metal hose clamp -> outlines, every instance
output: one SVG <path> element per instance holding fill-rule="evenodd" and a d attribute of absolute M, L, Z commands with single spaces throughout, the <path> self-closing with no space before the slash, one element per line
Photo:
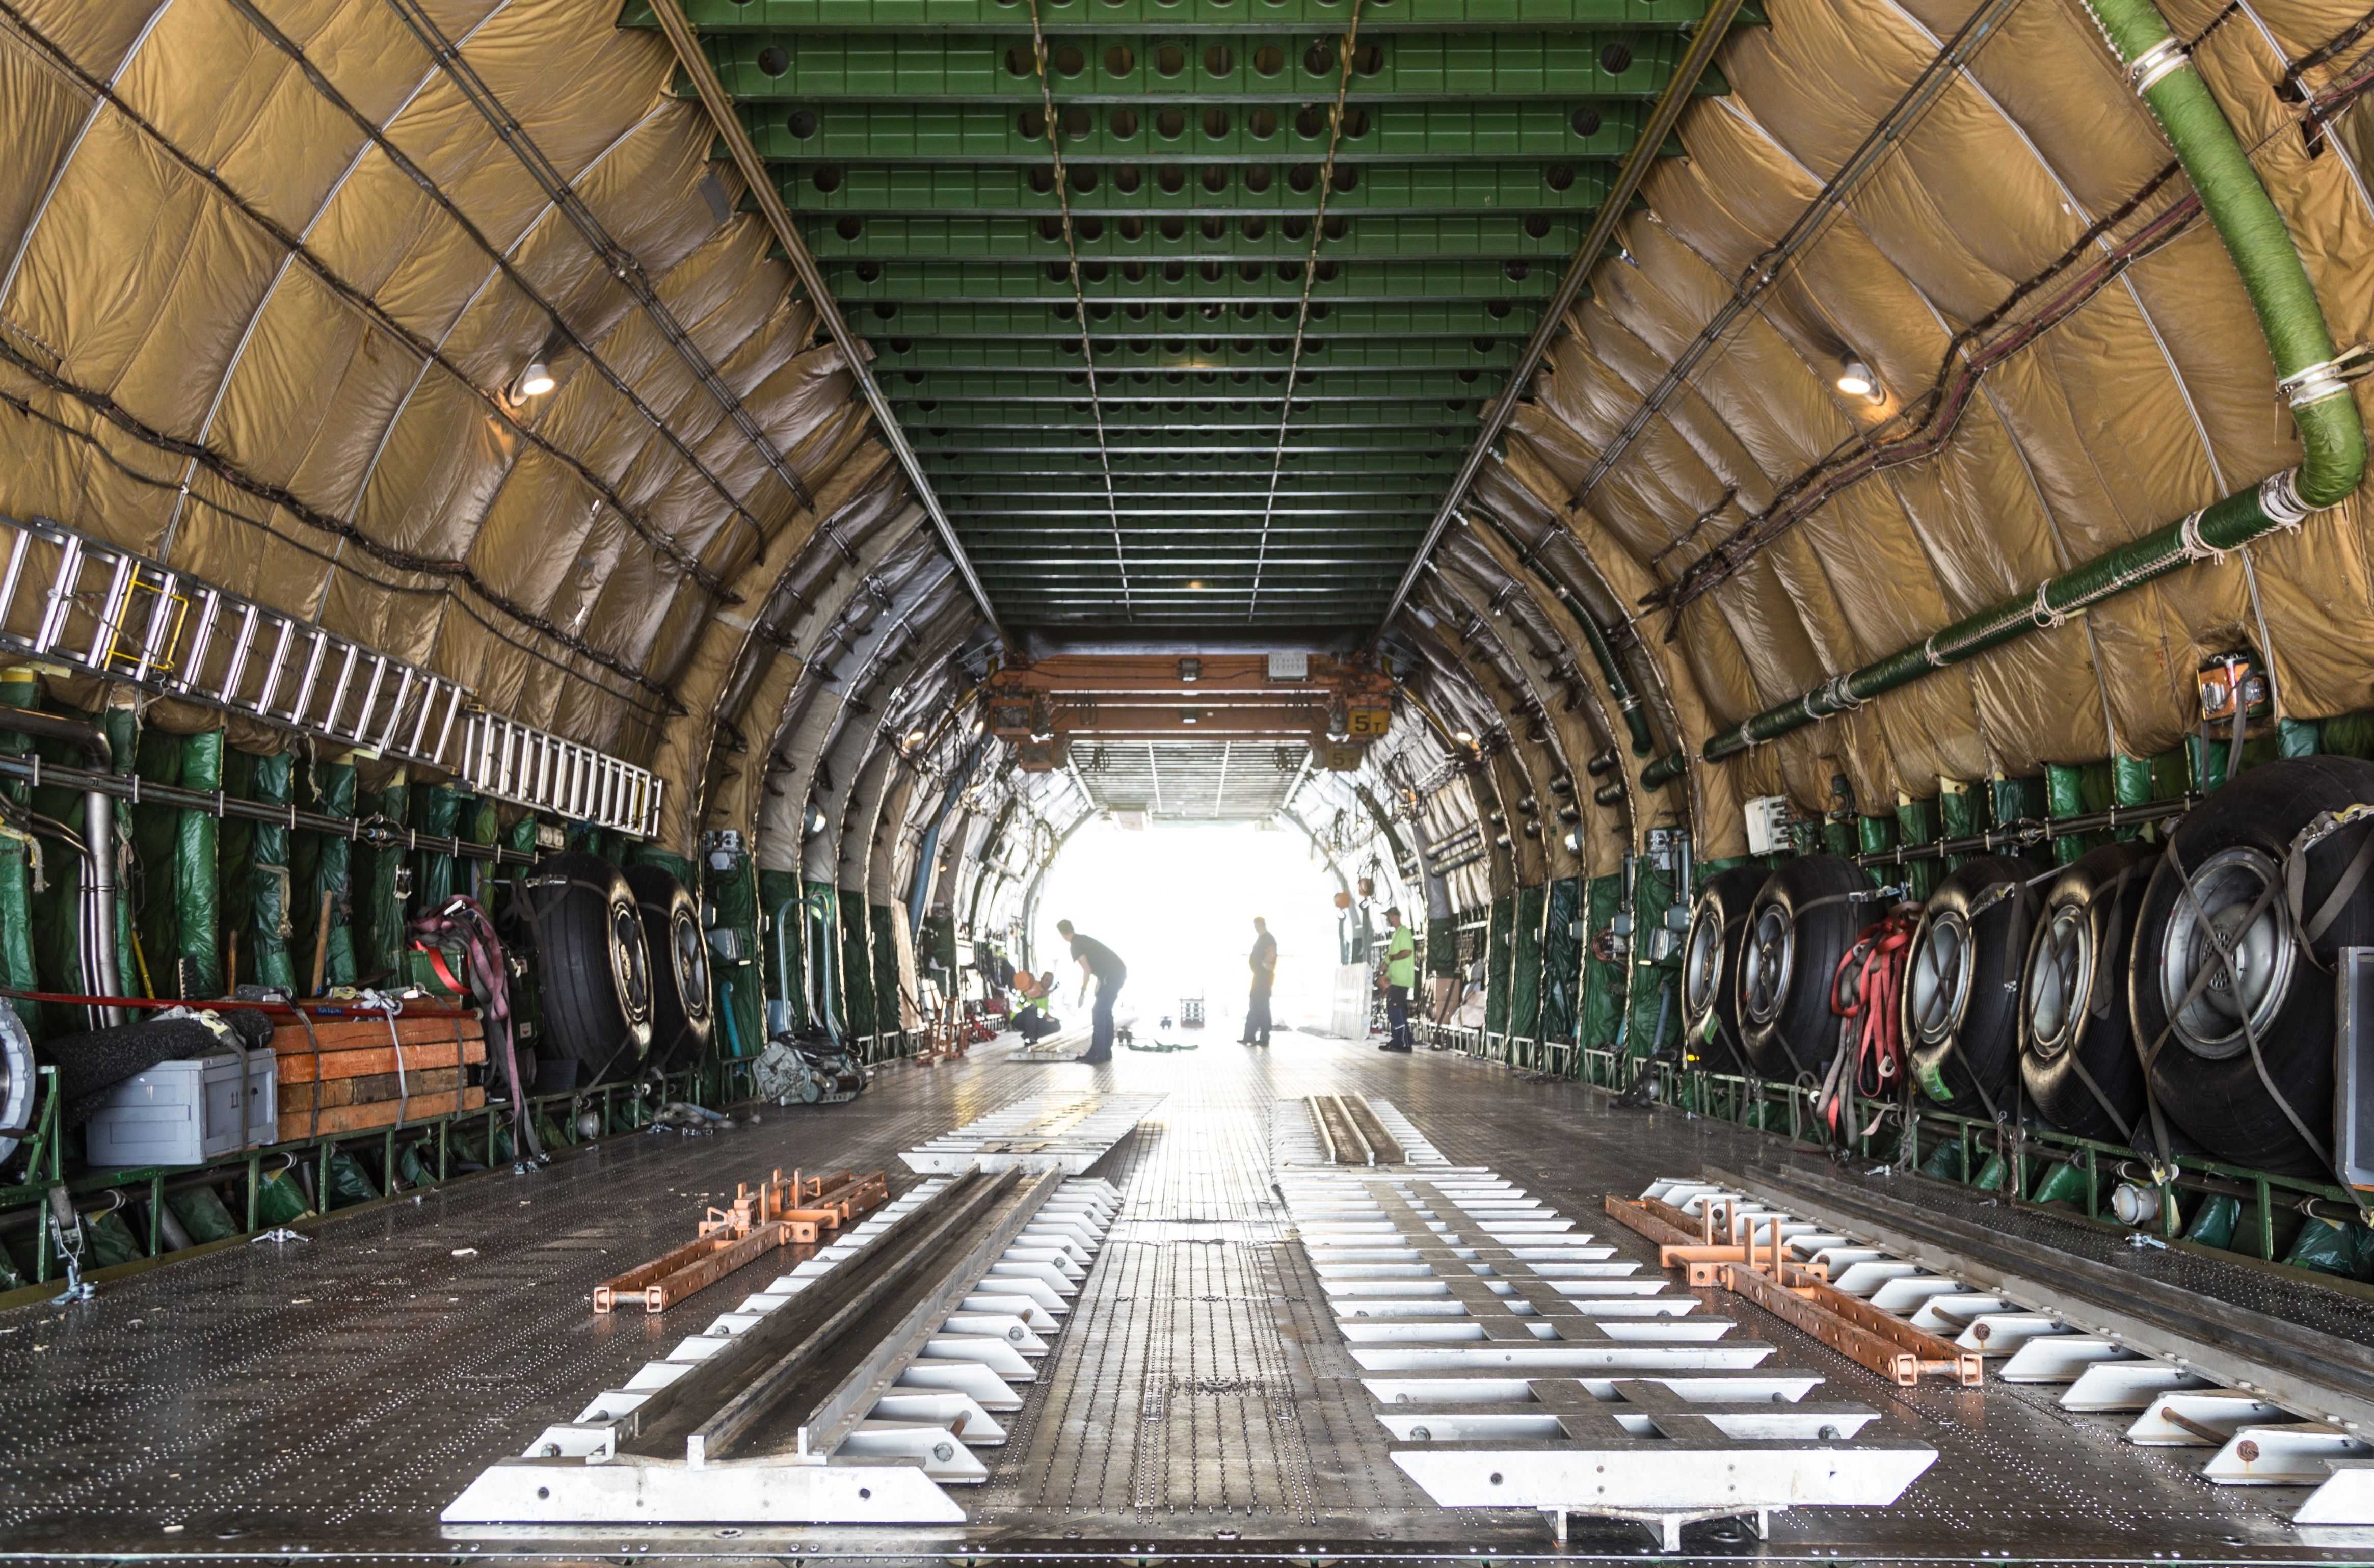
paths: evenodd
<path fill-rule="evenodd" d="M 1842 673 L 1833 677 L 1820 688 L 1821 699 L 1833 713 L 1857 709 L 1863 705 L 1863 700 L 1853 694 L 1849 685 L 1850 673 Z"/>
<path fill-rule="evenodd" d="M 2200 528 L 2206 513 L 2204 509 L 2195 511 L 2185 518 L 2180 525 L 2180 548 L 2188 560 L 2198 561 L 2205 560 L 2221 561 L 2225 559 L 2226 551 L 2208 545 L 2202 537 Z"/>
<path fill-rule="evenodd" d="M 2183 45 L 2171 36 L 2164 38 L 2135 57 L 2127 66 L 2127 77 L 2138 96 L 2147 94 L 2150 88 L 2173 72 L 2190 65 L 2190 57 Z"/>
<path fill-rule="evenodd" d="M 2367 349 L 2363 345 L 2345 351 L 2330 360 L 2308 366 L 2279 379 L 2278 390 L 2287 400 L 2290 407 L 2297 408 L 2348 393 L 2347 382 L 2367 373 Z"/>
<path fill-rule="evenodd" d="M 2259 504 L 2262 512 L 2275 526 L 2286 529 L 2297 528 L 2314 510 L 2298 493 L 2299 469 L 2294 467 L 2269 477 L 2259 486 Z"/>

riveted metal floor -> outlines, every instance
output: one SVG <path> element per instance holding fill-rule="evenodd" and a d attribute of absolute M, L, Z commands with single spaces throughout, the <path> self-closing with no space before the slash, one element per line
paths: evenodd
<path fill-rule="evenodd" d="M 436 1515 L 476 1473 L 713 1315 L 737 1285 L 716 1286 L 663 1315 L 590 1313 L 593 1284 L 683 1238 L 700 1202 L 778 1165 L 887 1167 L 896 1190 L 913 1182 L 895 1155 L 1036 1089 L 1092 1085 L 1169 1095 L 1099 1166 L 1124 1201 L 1063 1335 L 967 1504 L 970 1523 L 930 1538 L 811 1530 L 760 1549 L 961 1559 L 966 1550 L 1113 1556 L 1132 1546 L 1252 1552 L 1531 1554 L 1554 1550 L 1537 1514 L 1438 1509 L 1399 1468 L 1271 1178 L 1268 1123 L 1277 1098 L 1358 1091 L 1391 1101 L 1453 1162 L 1489 1166 L 1654 1270 L 1653 1250 L 1599 1213 L 1603 1193 L 1635 1193 L 1652 1176 L 1775 1157 L 1776 1141 L 1721 1124 L 1611 1107 L 1602 1094 L 1445 1055 L 1389 1056 L 1340 1042 L 1282 1034 L 1267 1052 L 1216 1040 L 1181 1055 L 1120 1054 L 1109 1068 L 1017 1063 L 993 1046 L 958 1065 L 893 1069 L 850 1106 L 761 1112 L 758 1123 L 708 1138 L 640 1137 L 594 1147 L 529 1176 L 485 1176 L 323 1226 L 309 1243 L 227 1250 L 112 1284 L 93 1303 L 0 1315 L 0 1550 L 53 1552 L 566 1557 L 728 1553 L 761 1546 L 712 1529 L 573 1542 L 446 1535 Z M 2306 1538 L 2287 1523 L 2298 1489 L 2210 1487 L 2195 1474 L 2207 1450 L 2129 1447 L 2120 1421 L 2063 1412 L 2051 1387 L 1898 1387 L 1735 1302 L 1742 1332 L 1780 1347 L 1773 1363 L 1822 1374 L 1827 1395 L 1877 1409 L 1871 1434 L 1922 1441 L 1940 1457 L 1895 1507 L 1784 1512 L 1766 1542 L 1722 1526 L 1693 1527 L 1686 1546 L 1698 1554 L 1898 1560 L 2325 1560 L 2367 1557 L 2374 1539 Z M 1639 1554 L 1649 1541 L 1631 1526 L 1579 1524 L 1566 1554 Z M 2325 1310 L 2353 1323 L 2366 1303 L 2309 1292 Z"/>

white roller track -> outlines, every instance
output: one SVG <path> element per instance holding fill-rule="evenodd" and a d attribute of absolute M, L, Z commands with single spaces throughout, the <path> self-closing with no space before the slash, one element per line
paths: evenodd
<path fill-rule="evenodd" d="M 1993 1373 L 2004 1382 L 2067 1386 L 2058 1403 L 2074 1413 L 2136 1416 L 2123 1434 L 2132 1444 L 2206 1451 L 2200 1476 L 2214 1484 L 2316 1487 L 2294 1518 L 2298 1525 L 2374 1525 L 2374 1445 L 2339 1423 L 2285 1408 L 2257 1390 L 2224 1386 L 2181 1357 L 2158 1353 L 2131 1337 L 2089 1331 L 2050 1303 L 2002 1290 L 1981 1290 L 1715 1182 L 1665 1177 L 1642 1193 L 1693 1214 L 1733 1204 L 1741 1220 L 1756 1220 L 1757 1236 L 1767 1235 L 1776 1215 L 1790 1250 L 1803 1259 L 1828 1264 L 1835 1287 L 1985 1356 Z"/>
<path fill-rule="evenodd" d="M 1666 1550 L 1678 1550 L 1680 1527 L 1694 1520 L 1749 1515 L 1760 1529 L 1786 1506 L 1888 1504 L 1936 1459 L 1933 1448 L 1857 1436 L 1876 1412 L 1808 1397 L 1823 1382 L 1813 1373 L 1763 1369 L 1774 1348 L 1733 1334 L 1736 1324 L 1613 1255 L 1615 1250 L 1485 1167 L 1452 1166 L 1391 1105 L 1369 1102 L 1410 1156 L 1401 1167 L 1337 1167 L 1327 1162 L 1300 1101 L 1279 1102 L 1272 1126 L 1276 1183 L 1381 1422 L 1398 1444 L 1391 1457 L 1444 1508 L 1537 1508 L 1564 1539 L 1567 1517 L 1577 1515 L 1635 1520 L 1656 1531 Z"/>
<path fill-rule="evenodd" d="M 1028 1220 L 953 1312 L 895 1364 L 895 1377 L 840 1440 L 826 1448 L 712 1463 L 617 1455 L 617 1422 L 656 1390 L 676 1380 L 876 1241 L 887 1228 L 948 1185 L 946 1178 L 923 1182 L 637 1373 L 623 1387 L 600 1393 L 573 1421 L 546 1428 L 519 1458 L 499 1462 L 482 1473 L 441 1515 L 450 1525 L 959 1523 L 966 1515 L 945 1487 L 980 1482 L 988 1472 L 972 1449 L 1004 1443 L 1006 1433 L 996 1417 L 1021 1408 L 1015 1384 L 1030 1384 L 1111 1220 L 1119 1195 L 1102 1180 L 1065 1180 Z"/>

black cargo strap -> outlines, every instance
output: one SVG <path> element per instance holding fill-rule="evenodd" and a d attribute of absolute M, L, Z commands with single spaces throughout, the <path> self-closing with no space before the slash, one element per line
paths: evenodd
<path fill-rule="evenodd" d="M 2374 832 L 2368 833 L 2335 885 L 2313 915 L 2303 915 L 2308 853 L 2341 829 L 2374 817 L 2374 806 L 2361 803 L 2346 807 L 2341 811 L 2321 813 L 2296 835 L 2285 862 L 2285 891 L 2288 913 L 2312 963 L 2324 967 L 2314 959 L 2313 947 L 2341 914 L 2374 864 Z"/>
<path fill-rule="evenodd" d="M 2117 947 L 2117 937 L 2122 929 L 2123 913 L 2120 901 L 2139 862 L 2122 869 L 2108 889 L 2113 914 L 2106 939 L 2096 941 L 2097 961 L 2093 966 L 2097 992 L 2105 988 L 2099 984 L 2109 968 L 2109 956 Z M 2084 1064 L 2079 1041 L 2074 1038 L 2065 1046 L 2073 1071 L 2132 1147 L 2134 1142 L 2134 1126 L 2120 1113 Z M 2165 1149 L 2158 1109 L 2150 1095 L 2146 1057 L 2145 1061 L 2145 1090 L 2156 1136 L 2160 1138 L 2159 1147 Z M 2089 996 L 2086 1011 L 2088 1017 L 2106 1017 L 2110 1009 Z"/>

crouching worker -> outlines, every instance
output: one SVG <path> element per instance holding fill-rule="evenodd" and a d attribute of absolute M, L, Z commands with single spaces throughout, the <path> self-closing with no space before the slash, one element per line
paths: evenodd
<path fill-rule="evenodd" d="M 1021 999 L 1016 1022 L 1027 1044 L 1031 1044 L 1060 1031 L 1061 1022 L 1049 1012 L 1054 980 L 1053 971 L 1034 976 L 1022 971 L 1017 977 L 1017 990 Z"/>

